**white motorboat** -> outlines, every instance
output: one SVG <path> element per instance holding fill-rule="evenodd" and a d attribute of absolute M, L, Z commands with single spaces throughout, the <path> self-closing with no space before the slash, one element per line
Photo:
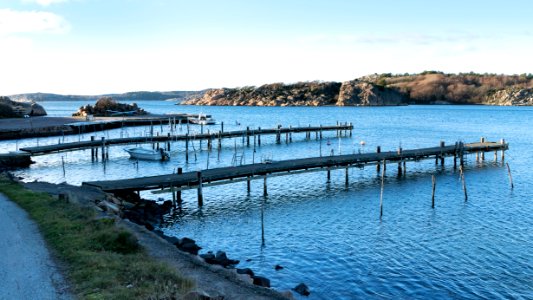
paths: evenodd
<path fill-rule="evenodd" d="M 138 147 L 134 148 L 124 148 L 125 151 L 129 153 L 131 158 L 143 160 L 162 160 L 162 161 L 170 159 L 170 156 L 168 152 L 160 148 L 160 149 L 156 150 L 143 148 L 141 147 Z"/>
<path fill-rule="evenodd" d="M 190 117 L 188 118 L 189 122 L 193 124 L 204 125 L 212 125 L 216 124 L 215 120 L 213 118 L 209 117 L 205 114 L 200 113 L 197 117 Z"/>

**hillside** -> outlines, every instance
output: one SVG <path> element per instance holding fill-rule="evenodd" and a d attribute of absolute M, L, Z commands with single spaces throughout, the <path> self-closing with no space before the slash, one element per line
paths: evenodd
<path fill-rule="evenodd" d="M 301 82 L 293 84 L 274 83 L 256 87 L 210 89 L 181 103 L 192 105 L 245 105 L 268 106 L 319 106 L 326 105 L 349 106 L 373 106 L 419 104 L 476 104 L 499 105 L 533 105 L 533 74 L 511 75 L 481 74 L 470 73 L 464 74 L 445 74 L 441 72 L 430 71 L 417 74 L 405 74 L 401 75 L 383 74 L 376 74 L 341 83 L 337 82 Z"/>
<path fill-rule="evenodd" d="M 14 100 L 24 100 L 40 102 L 45 101 L 74 101 L 78 100 L 89 101 L 95 101 L 103 96 L 111 97 L 117 101 L 128 101 L 151 100 L 167 100 L 171 99 L 182 100 L 191 95 L 195 95 L 200 92 L 194 91 L 179 91 L 159 92 L 137 91 L 135 92 L 131 92 L 119 94 L 91 95 L 65 95 L 46 93 L 31 93 L 12 95 L 8 97 Z"/>

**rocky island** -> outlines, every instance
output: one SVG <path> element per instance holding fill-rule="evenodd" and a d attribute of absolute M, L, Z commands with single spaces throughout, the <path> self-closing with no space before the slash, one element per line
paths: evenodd
<path fill-rule="evenodd" d="M 302 82 L 291 84 L 276 83 L 263 85 L 258 87 L 250 86 L 238 88 L 231 88 L 209 89 L 180 103 L 187 105 L 218 105 L 279 106 L 323 106 L 327 105 L 346 106 L 378 106 L 420 104 L 473 104 L 496 105 L 533 105 L 533 74 L 511 75 L 483 74 L 470 73 L 450 74 L 434 71 L 428 71 L 418 74 L 375 74 L 344 82 Z"/>
<path fill-rule="evenodd" d="M 21 118 L 27 116 L 43 116 L 47 115 L 45 109 L 40 105 L 32 101 L 14 101 L 7 97 L 0 96 L 0 118 Z"/>
<path fill-rule="evenodd" d="M 80 107 L 78 111 L 72 114 L 72 116 L 77 117 L 86 117 L 90 115 L 95 116 L 102 116 L 125 115 L 145 115 L 149 113 L 143 109 L 138 107 L 136 103 L 130 104 L 116 102 L 113 98 L 109 97 L 102 97 L 96 101 L 95 106 L 89 105 Z"/>

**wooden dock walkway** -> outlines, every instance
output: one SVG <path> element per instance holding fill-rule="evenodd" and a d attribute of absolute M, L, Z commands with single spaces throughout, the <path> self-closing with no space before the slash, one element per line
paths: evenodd
<path fill-rule="evenodd" d="M 180 135 L 171 135 L 171 134 L 159 136 L 135 137 L 107 139 L 95 140 L 91 137 L 92 140 L 31 147 L 24 147 L 19 150 L 32 154 L 32 156 L 53 153 L 89 149 L 97 149 L 101 147 L 105 148 L 111 145 L 120 145 L 149 143 L 153 144 L 166 143 L 167 150 L 170 150 L 170 142 L 179 141 L 185 141 L 186 145 L 186 153 L 188 150 L 188 142 L 195 140 L 208 140 L 208 148 L 212 147 L 212 140 L 218 140 L 218 147 L 221 148 L 221 139 L 242 137 L 246 138 L 247 145 L 250 145 L 250 137 L 257 136 L 257 143 L 261 146 L 261 135 L 276 135 L 276 142 L 281 143 L 281 135 L 285 134 L 287 139 L 292 139 L 292 133 L 306 133 L 306 137 L 310 138 L 312 132 L 315 132 L 316 136 L 322 138 L 322 132 L 327 131 L 335 131 L 339 134 L 348 134 L 351 136 L 353 125 L 349 124 L 344 125 L 324 126 L 290 127 L 282 127 L 266 129 L 259 128 L 255 129 L 248 128 L 244 130 L 210 132 L 191 135 L 190 134 Z"/>
<path fill-rule="evenodd" d="M 267 177 L 288 175 L 305 172 L 323 171 L 327 170 L 329 181 L 330 175 L 330 170 L 335 169 L 346 168 L 346 183 L 348 183 L 348 167 L 361 167 L 371 164 L 376 164 L 379 173 L 381 164 L 386 167 L 385 162 L 398 162 L 398 175 L 405 174 L 406 162 L 435 158 L 435 163 L 440 162 L 443 166 L 445 157 L 453 157 L 454 166 L 457 166 L 457 159 L 463 165 L 463 158 L 465 154 L 477 153 L 484 160 L 484 152 L 495 152 L 495 158 L 498 151 L 502 151 L 502 160 L 504 156 L 504 151 L 508 149 L 508 144 L 503 140 L 499 142 L 486 142 L 482 138 L 482 142 L 465 144 L 461 142 L 446 147 L 442 141 L 438 147 L 405 150 L 399 149 L 397 151 L 381 152 L 380 146 L 375 153 L 355 154 L 317 157 L 287 160 L 268 163 L 249 164 L 240 166 L 216 168 L 199 171 L 138 178 L 104 181 L 83 182 L 83 185 L 93 186 L 108 192 L 119 193 L 119 194 L 149 190 L 165 189 L 173 194 L 173 199 L 178 198 L 178 204 L 181 204 L 181 191 L 178 196 L 174 193 L 182 190 L 191 189 L 198 189 L 198 205 L 203 205 L 202 187 L 213 185 L 225 184 L 247 180 L 250 190 L 250 180 L 264 178 L 264 194 L 267 195 Z"/>

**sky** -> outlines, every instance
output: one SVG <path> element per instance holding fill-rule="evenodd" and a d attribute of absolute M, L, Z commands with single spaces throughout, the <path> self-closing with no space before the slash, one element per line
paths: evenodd
<path fill-rule="evenodd" d="M 89 95 L 135 91 L 168 91 L 258 85 L 275 82 L 322 81 L 346 81 L 374 73 L 417 73 L 426 70 L 437 70 L 451 73 L 466 72 L 515 74 L 533 73 L 533 1 L 451 0 L 444 1 L 410 0 L 306 0 L 52 0 L 0 0 L 0 95 L 36 92 Z"/>

